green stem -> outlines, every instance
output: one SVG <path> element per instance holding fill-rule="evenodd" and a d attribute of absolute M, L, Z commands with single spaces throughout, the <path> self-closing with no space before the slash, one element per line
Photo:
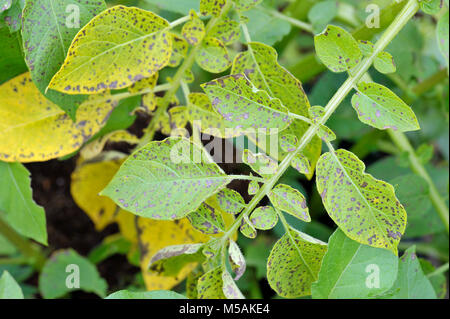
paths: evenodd
<path fill-rule="evenodd" d="M 140 148 L 148 143 L 153 140 L 155 134 L 158 128 L 157 126 L 159 119 L 167 110 L 173 97 L 181 86 L 181 82 L 187 70 L 191 69 L 194 63 L 196 53 L 199 48 L 201 44 L 198 44 L 192 48 L 189 54 L 185 59 L 182 64 L 177 71 L 172 80 L 171 87 L 165 94 L 153 117 L 142 138 L 136 149 Z M 232 1 L 227 1 L 226 5 L 223 8 L 219 17 L 214 17 L 210 20 L 206 26 L 206 34 L 210 33 L 209 32 L 220 19 L 232 6 Z"/>
<path fill-rule="evenodd" d="M 329 101 L 325 108 L 324 116 L 319 120 L 317 124 L 311 125 L 302 137 L 298 147 L 295 151 L 288 154 L 280 164 L 276 172 L 264 185 L 248 204 L 243 211 L 223 236 L 227 238 L 233 234 L 238 228 L 243 218 L 247 216 L 257 205 L 272 189 L 284 173 L 290 167 L 290 163 L 295 156 L 302 151 L 317 133 L 320 125 L 324 125 L 329 118 L 361 78 L 369 69 L 377 55 L 384 50 L 405 25 L 415 14 L 419 8 L 417 0 L 409 0 L 408 2 L 376 43 L 372 55 L 363 60 L 356 69 L 353 76 L 348 78 Z"/>
<path fill-rule="evenodd" d="M 46 259 L 37 245 L 35 245 L 30 241 L 24 238 L 19 234 L 12 228 L 0 217 L 0 233 L 12 244 L 27 258 L 29 264 L 33 265 L 37 270 L 42 269 Z"/>
<path fill-rule="evenodd" d="M 431 273 L 428 274 L 427 277 L 431 277 L 442 274 L 448 271 L 449 269 L 449 264 L 447 261 L 447 263 L 441 266 Z"/>
<path fill-rule="evenodd" d="M 263 183 L 265 182 L 265 179 L 263 178 L 252 175 L 227 175 L 230 179 L 243 180 L 255 181 Z"/>
<path fill-rule="evenodd" d="M 445 226 L 448 235 L 449 232 L 449 210 L 444 201 L 440 195 L 438 190 L 430 176 L 418 158 L 414 149 L 405 134 L 389 129 L 388 132 L 389 135 L 398 148 L 405 152 L 407 151 L 412 171 L 423 178 L 424 178 L 428 185 L 430 194 L 429 195 L 430 199 L 438 214 Z"/>

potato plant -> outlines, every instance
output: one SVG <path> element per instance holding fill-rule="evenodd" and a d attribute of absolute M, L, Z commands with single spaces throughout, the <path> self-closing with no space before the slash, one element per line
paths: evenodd
<path fill-rule="evenodd" d="M 448 1 L 433 0 L 375 1 L 249 0 L 145 0 L 121 1 L 85 0 L 0 0 L 0 298 L 63 298 L 78 290 L 108 298 L 178 298 L 201 299 L 283 298 L 431 299 L 447 297 L 449 211 L 448 206 Z M 117 224 L 116 233 L 105 236 L 84 255 L 71 248 L 54 250 L 49 221 L 31 185 L 37 161 L 42 169 L 54 162 L 76 164 L 71 174 L 70 190 L 73 201 L 89 218 L 99 233 Z M 141 269 L 133 279 L 111 286 L 99 269 L 113 255 L 126 256 L 122 261 Z"/>

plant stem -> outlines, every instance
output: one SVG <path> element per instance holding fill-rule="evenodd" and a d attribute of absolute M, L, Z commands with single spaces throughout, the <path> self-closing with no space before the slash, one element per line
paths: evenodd
<path fill-rule="evenodd" d="M 272 15 L 282 20 L 286 21 L 302 30 L 306 31 L 313 34 L 313 30 L 312 25 L 288 16 L 283 14 L 276 10 L 263 8 L 265 7 L 258 6 L 257 8 L 260 10 Z"/>
<path fill-rule="evenodd" d="M 398 148 L 408 153 L 408 155 L 412 171 L 423 178 L 427 183 L 429 187 L 429 196 L 433 205 L 435 208 L 445 227 L 448 235 L 449 231 L 449 210 L 444 201 L 440 195 L 433 181 L 428 173 L 418 158 L 413 148 L 405 134 L 389 129 L 388 132 L 389 135 Z"/>
<path fill-rule="evenodd" d="M 449 270 L 449 264 L 447 261 L 447 263 L 441 266 L 431 273 L 430 272 L 427 276 L 428 278 L 445 273 L 446 272 Z"/>
<path fill-rule="evenodd" d="M 408 2 L 376 43 L 372 55 L 363 60 L 354 72 L 354 75 L 349 77 L 330 100 L 326 106 L 324 116 L 319 120 L 317 124 L 311 125 L 302 137 L 298 147 L 295 151 L 288 154 L 280 164 L 275 174 L 270 178 L 253 198 L 225 234 L 224 238 L 231 236 L 238 228 L 243 218 L 248 216 L 262 199 L 269 193 L 290 165 L 291 160 L 299 153 L 300 153 L 316 134 L 320 126 L 325 124 L 329 118 L 361 78 L 369 69 L 377 55 L 384 50 L 405 25 L 415 14 L 419 8 L 417 0 L 409 0 Z"/>
<path fill-rule="evenodd" d="M 38 270 L 42 269 L 46 259 L 37 245 L 35 245 L 30 241 L 24 238 L 19 234 L 0 217 L 0 233 L 24 255 L 28 259 L 28 263 L 32 265 Z"/>
<path fill-rule="evenodd" d="M 156 132 L 159 119 L 167 110 L 173 97 L 176 93 L 180 86 L 184 76 L 187 70 L 191 69 L 195 60 L 195 55 L 201 44 L 198 44 L 192 48 L 189 54 L 185 59 L 182 64 L 177 71 L 172 80 L 171 87 L 165 94 L 153 117 L 142 138 L 136 149 L 140 148 L 148 143 L 153 140 L 154 135 Z M 229 10 L 232 5 L 232 1 L 228 0 L 226 4 L 222 9 L 220 17 L 212 17 L 206 26 L 206 35 L 209 32 L 225 13 Z"/>

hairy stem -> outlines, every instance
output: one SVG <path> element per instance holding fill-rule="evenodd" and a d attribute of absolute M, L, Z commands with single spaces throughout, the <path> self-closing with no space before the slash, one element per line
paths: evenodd
<path fill-rule="evenodd" d="M 38 270 L 42 269 L 46 259 L 38 246 L 34 244 L 29 240 L 25 239 L 12 228 L 0 217 L 0 233 L 12 244 L 27 258 L 28 263 L 35 267 Z"/>
<path fill-rule="evenodd" d="M 362 77 L 368 70 L 372 64 L 376 56 L 385 49 L 388 45 L 406 24 L 415 14 L 419 8 L 417 0 L 409 0 L 408 2 L 376 43 L 372 55 L 363 60 L 352 75 L 347 79 L 331 99 L 326 106 L 324 116 L 319 120 L 317 124 L 311 125 L 302 137 L 298 147 L 294 152 L 289 153 L 286 157 L 280 164 L 275 174 L 270 178 L 253 198 L 225 234 L 223 238 L 228 238 L 237 230 L 243 219 L 247 217 L 264 197 L 269 193 L 287 169 L 288 169 L 293 158 L 305 148 L 305 147 L 317 133 L 320 125 L 324 125 L 329 118 Z"/>

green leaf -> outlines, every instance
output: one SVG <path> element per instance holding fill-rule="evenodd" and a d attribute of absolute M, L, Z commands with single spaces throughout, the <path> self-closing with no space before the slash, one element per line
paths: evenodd
<path fill-rule="evenodd" d="M 220 15 L 222 9 L 226 3 L 227 0 L 200 0 L 200 10 L 201 14 L 205 16 L 209 15 L 216 16 L 216 17 Z"/>
<path fill-rule="evenodd" d="M 22 290 L 18 284 L 8 271 L 5 270 L 0 278 L 0 299 L 24 299 L 24 296 Z"/>
<path fill-rule="evenodd" d="M 397 95 L 387 88 L 377 83 L 363 83 L 358 83 L 357 91 L 352 98 L 352 106 L 357 112 L 360 121 L 373 127 L 384 130 L 389 128 L 403 132 L 412 131 L 420 129 L 419 124 L 415 115 L 411 108 L 402 101 Z"/>
<path fill-rule="evenodd" d="M 420 176 L 413 174 L 408 174 L 390 180 L 390 182 L 395 188 L 397 196 L 400 201 L 403 205 L 407 213 L 407 226 L 405 234 L 405 237 L 419 237 L 440 232 L 444 230 L 445 228 L 441 220 L 433 209 L 429 196 L 429 187 L 425 180 Z"/>
<path fill-rule="evenodd" d="M 70 94 L 93 94 L 105 91 L 109 89 L 118 89 L 130 86 L 139 80 L 153 75 L 169 63 L 172 49 L 171 37 L 168 32 L 169 23 L 164 19 L 150 12 L 134 7 L 115 6 L 104 11 L 93 19 L 79 31 L 72 43 L 65 61 L 61 68 L 50 81 L 49 88 Z"/>
<path fill-rule="evenodd" d="M 106 9 L 106 5 L 103 1 L 93 0 L 65 0 L 61 1 L 47 0 L 34 0 L 27 1 L 23 12 L 22 25 L 22 33 L 25 58 L 33 80 L 41 93 L 45 94 L 46 97 L 59 106 L 74 119 L 76 111 L 80 103 L 87 98 L 80 95 L 70 96 L 51 90 L 45 93 L 45 91 L 52 78 L 60 68 L 65 58 L 70 45 L 80 28 L 102 11 Z M 80 17 L 76 16 L 73 8 L 77 8 Z M 69 17 L 72 13 L 73 17 Z"/>
<path fill-rule="evenodd" d="M 7 27 L 0 27 L 0 43 L 2 44 L 0 47 L 0 84 L 14 77 L 27 71 L 27 67 L 24 61 L 22 54 L 21 41 L 20 37 L 20 33 L 10 33 Z"/>
<path fill-rule="evenodd" d="M 446 61 L 447 65 L 447 70 L 449 67 L 449 12 L 448 12 L 440 18 L 437 25 L 436 30 L 436 35 L 439 47 L 440 50 Z"/>
<path fill-rule="evenodd" d="M 374 61 L 374 66 L 379 72 L 384 74 L 395 73 L 396 71 L 396 66 L 393 58 L 392 55 L 387 52 L 383 51 L 378 54 Z"/>
<path fill-rule="evenodd" d="M 274 208 L 270 206 L 263 206 L 256 208 L 252 213 L 249 218 L 251 222 L 256 229 L 263 230 L 269 230 L 276 226 L 276 225 L 278 221 L 278 216 Z"/>
<path fill-rule="evenodd" d="M 328 152 L 322 155 L 318 163 L 316 171 L 316 178 L 317 188 L 328 214 L 347 236 L 360 243 L 374 247 L 385 248 L 397 254 L 397 246 L 406 226 L 406 211 L 395 196 L 394 189 L 390 184 L 376 179 L 365 173 L 365 165 L 351 152 L 341 149 L 334 152 Z"/>
<path fill-rule="evenodd" d="M 224 188 L 217 193 L 216 198 L 219 205 L 222 210 L 226 212 L 234 215 L 240 213 L 246 206 L 245 202 L 241 195 L 237 192 L 233 190 L 228 188 Z"/>
<path fill-rule="evenodd" d="M 264 11 L 257 8 L 254 8 L 244 13 L 247 18 L 248 16 L 248 22 L 246 23 L 250 34 L 250 38 L 254 41 L 261 42 L 268 45 L 273 45 L 279 41 L 280 41 L 291 31 L 291 27 L 290 23 L 284 20 L 280 19 L 269 13 Z M 246 43 L 245 39 L 241 39 L 241 42 Z"/>
<path fill-rule="evenodd" d="M 223 292 L 223 287 L 222 270 L 221 266 L 211 270 L 206 273 L 199 278 L 197 287 L 198 291 L 198 299 L 224 299 L 226 298 Z"/>
<path fill-rule="evenodd" d="M 246 11 L 251 9 L 262 2 L 264 0 L 233 0 L 235 4 L 235 8 L 236 10 L 241 12 Z"/>
<path fill-rule="evenodd" d="M 232 20 L 227 17 L 223 17 L 218 23 L 216 23 L 213 27 L 209 33 L 209 36 L 219 39 L 224 45 L 229 45 L 239 40 L 240 36 L 240 24 L 236 21 Z"/>
<path fill-rule="evenodd" d="M 387 298 L 392 299 L 437 299 L 436 294 L 430 282 L 423 272 L 415 250 L 415 246 L 408 248 L 400 259 L 397 278 L 393 286 L 386 294 Z"/>
<path fill-rule="evenodd" d="M 398 266 L 398 258 L 390 252 L 379 248 L 375 248 L 357 243 L 349 238 L 338 228 L 329 239 L 328 249 L 323 259 L 317 282 L 314 283 L 312 289 L 312 297 L 322 299 L 360 299 L 369 298 L 379 294 L 389 289 L 393 284 L 396 278 Z"/>
<path fill-rule="evenodd" d="M 340 27 L 329 25 L 322 33 L 314 37 L 316 53 L 322 62 L 332 71 L 337 73 L 342 72 L 349 71 L 359 64 L 362 58 L 362 53 L 358 46 L 358 42 L 354 39 L 352 35 Z"/>
<path fill-rule="evenodd" d="M 242 253 L 236 242 L 230 239 L 229 244 L 228 251 L 230 264 L 232 269 L 236 276 L 235 276 L 234 280 L 236 280 L 236 281 L 240 279 L 244 273 L 246 269 L 246 263 L 245 258 Z"/>
<path fill-rule="evenodd" d="M 172 291 L 162 290 L 150 291 L 140 292 L 136 291 L 120 290 L 109 295 L 104 299 L 187 299 L 185 296 Z"/>
<path fill-rule="evenodd" d="M 13 0 L 0 0 L 0 13 L 4 11 L 9 9 L 11 7 L 12 1 Z"/>
<path fill-rule="evenodd" d="M 226 47 L 221 41 L 215 38 L 211 37 L 207 37 L 201 42 L 199 49 L 195 53 L 195 60 L 198 65 L 203 69 L 211 73 L 219 73 L 224 71 L 228 69 L 231 64 L 231 60 Z"/>
<path fill-rule="evenodd" d="M 222 279 L 223 285 L 222 289 L 224 296 L 228 299 L 245 299 L 245 298 L 242 293 L 237 286 L 235 282 L 231 276 L 228 272 L 229 271 L 223 271 L 222 274 Z"/>
<path fill-rule="evenodd" d="M 95 266 L 87 259 L 81 256 L 71 249 L 56 251 L 46 263 L 43 268 L 39 278 L 39 289 L 43 297 L 47 299 L 51 299 L 63 297 L 68 293 L 77 290 L 81 290 L 94 293 L 102 297 L 106 295 L 107 284 L 105 280 L 101 278 Z"/>
<path fill-rule="evenodd" d="M 221 213 L 217 211 L 212 207 L 205 203 L 202 203 L 199 208 L 193 212 L 187 215 L 187 217 L 191 223 L 194 228 L 201 232 L 205 234 L 216 234 L 221 233 L 225 231 L 225 224 L 223 219 Z"/>
<path fill-rule="evenodd" d="M 432 15 L 436 14 L 441 10 L 442 6 L 443 5 L 442 0 L 420 0 L 419 3 L 421 10 L 425 12 L 427 14 Z"/>
<path fill-rule="evenodd" d="M 205 258 L 202 252 L 203 244 L 184 244 L 180 245 L 168 246 L 158 251 L 151 259 L 149 263 L 149 269 L 154 272 L 157 272 L 159 275 L 171 277 L 177 277 L 178 275 L 187 264 L 198 262 L 202 262 Z"/>
<path fill-rule="evenodd" d="M 264 153 L 260 153 L 254 154 L 249 149 L 244 149 L 242 158 L 243 162 L 251 167 L 253 171 L 266 178 L 270 178 L 274 174 L 275 174 L 278 168 L 278 163 Z"/>
<path fill-rule="evenodd" d="M 196 45 L 200 43 L 203 39 L 205 35 L 205 28 L 204 24 L 200 18 L 196 15 L 195 11 L 191 10 L 189 16 L 190 14 L 190 20 L 183 25 L 181 33 L 188 43 L 192 45 Z"/>
<path fill-rule="evenodd" d="M 202 202 L 225 186 L 230 180 L 224 172 L 213 162 L 201 147 L 181 138 L 168 138 L 162 141 L 151 142 L 131 155 L 122 165 L 118 172 L 101 194 L 110 197 L 120 207 L 137 215 L 153 219 L 168 220 L 179 219 L 196 210 Z"/>
<path fill-rule="evenodd" d="M 31 185 L 30 174 L 22 164 L 18 163 L 6 163 L 0 161 L 0 179 L 2 182 L 0 185 L 0 218 L 4 218 L 15 230 L 24 236 L 31 238 L 47 246 L 47 236 L 45 214 L 44 209 L 36 204 L 33 199 Z"/>
<path fill-rule="evenodd" d="M 145 0 L 145 2 L 149 3 L 155 6 L 161 10 L 172 12 L 175 12 L 183 15 L 187 15 L 191 10 L 199 11 L 199 3 L 201 3 L 197 0 L 182 0 L 184 1 L 176 0 L 163 0 L 165 1 L 157 0 Z"/>
<path fill-rule="evenodd" d="M 291 122 L 286 109 L 281 103 L 279 99 L 271 98 L 265 91 L 257 90 L 243 74 L 236 74 L 220 78 L 202 85 L 203 89 L 212 101 L 212 105 L 224 118 L 226 127 L 241 130 L 253 129 L 254 130 L 263 129 L 267 131 L 271 128 L 275 128 L 282 130 L 288 127 Z"/>
<path fill-rule="evenodd" d="M 279 239 L 273 247 L 267 262 L 267 279 L 271 287 L 281 296 L 287 298 L 295 298 L 310 295 L 312 283 L 317 280 L 317 276 L 319 272 L 322 259 L 327 249 L 326 244 L 300 233 L 294 229 L 290 229 L 284 236 Z"/>
<path fill-rule="evenodd" d="M 305 197 L 296 189 L 284 184 L 278 184 L 268 195 L 271 202 L 275 207 L 301 220 L 306 222 L 310 222 L 311 220 Z"/>
<path fill-rule="evenodd" d="M 419 259 L 422 270 L 429 280 L 434 289 L 438 299 L 445 299 L 447 294 L 447 279 L 444 273 L 434 274 L 432 273 L 436 270 L 435 268 L 431 262 L 425 259 L 419 258 L 421 259 Z"/>
<path fill-rule="evenodd" d="M 329 23 L 337 16 L 339 3 L 336 1 L 330 0 L 332 1 L 321 1 L 316 4 L 309 10 L 308 15 L 308 19 L 311 23 L 313 27 L 314 33 L 320 33 L 327 25 Z"/>

